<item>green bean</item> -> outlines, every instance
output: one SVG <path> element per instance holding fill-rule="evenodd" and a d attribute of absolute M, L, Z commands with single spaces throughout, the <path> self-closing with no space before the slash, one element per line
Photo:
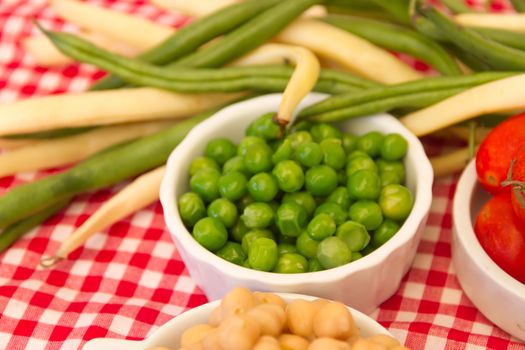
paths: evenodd
<path fill-rule="evenodd" d="M 467 88 L 511 76 L 517 73 L 507 72 L 489 72 L 485 73 L 480 73 L 464 76 L 438 77 L 433 77 L 394 85 L 355 92 L 336 95 L 303 109 L 300 113 L 300 117 L 308 117 L 334 110 L 350 107 L 374 100 L 378 100 L 382 98 L 386 98 L 415 93 L 428 92 L 453 89 L 454 88 Z"/>
<path fill-rule="evenodd" d="M 2 138 L 11 139 L 50 139 L 71 136 L 92 130 L 97 127 L 81 127 L 77 128 L 65 128 L 47 131 L 38 132 L 34 133 L 22 134 L 18 134 L 2 136 Z"/>
<path fill-rule="evenodd" d="M 485 37 L 510 47 L 521 50 L 525 50 L 525 34 L 517 32 L 506 30 L 492 28 L 472 27 L 469 29 L 471 29 Z"/>
<path fill-rule="evenodd" d="M 263 11 L 279 3 L 281 0 L 253 0 L 239 3 L 213 13 L 207 16 L 197 20 L 183 27 L 177 32 L 158 45 L 142 54 L 138 58 L 143 61 L 152 63 L 162 65 L 172 62 L 194 51 L 202 45 L 215 38 L 231 31 L 252 18 L 258 15 Z M 112 89 L 124 86 L 126 83 L 117 77 L 110 76 L 101 80 L 91 87 L 92 90 Z"/>
<path fill-rule="evenodd" d="M 418 12 L 435 24 L 450 41 L 460 48 L 470 53 L 495 69 L 506 70 L 521 70 L 525 69 L 525 52 L 505 46 L 497 42 L 487 39 L 480 34 L 468 28 L 459 26 L 438 10 L 431 6 L 423 6 L 418 8 Z"/>
<path fill-rule="evenodd" d="M 392 16 L 381 8 L 372 2 L 367 0 L 361 1 L 333 0 L 329 0 L 325 6 L 329 14 L 330 13 L 343 14 L 357 16 L 362 17 L 379 19 L 388 20 L 392 20 Z"/>
<path fill-rule="evenodd" d="M 464 1 L 462 0 L 441 0 L 442 4 L 443 4 L 454 13 L 464 13 L 473 12 L 473 9 L 466 5 Z"/>
<path fill-rule="evenodd" d="M 473 71 L 476 72 L 485 72 L 492 71 L 489 65 L 474 56 L 470 53 L 465 51 L 460 48 L 450 45 L 450 49 L 453 53 L 459 60 Z"/>
<path fill-rule="evenodd" d="M 30 217 L 26 218 L 7 227 L 0 233 L 0 253 L 7 249 L 9 247 L 17 240 L 34 228 L 42 223 L 66 206 L 69 202 L 71 198 L 66 198 L 55 203 Z"/>
<path fill-rule="evenodd" d="M 43 31 L 50 39 L 64 54 L 81 61 L 94 64 L 120 77 L 126 81 L 141 86 L 150 86 L 173 91 L 190 93 L 199 92 L 230 92 L 247 90 L 264 91 L 283 91 L 287 84 L 293 72 L 291 67 L 281 66 L 239 67 L 216 69 L 172 68 L 155 66 L 136 60 L 112 54 L 95 46 L 84 40 L 66 33 Z M 355 83 L 364 86 L 375 86 L 375 84 L 349 74 L 332 71 L 321 75 L 321 78 L 314 90 L 332 94 L 346 91 L 357 90 L 345 82 Z M 327 80 L 326 75 L 332 78 Z"/>
<path fill-rule="evenodd" d="M 15 187 L 0 197 L 0 227 L 4 228 L 42 210 L 58 200 L 66 199 L 83 192 L 91 191 L 109 186 L 126 179 L 140 174 L 163 164 L 173 149 L 195 125 L 209 116 L 211 111 L 181 122 L 171 128 L 134 141 L 124 143 L 102 151 L 64 172 L 46 177 L 40 180 Z"/>
<path fill-rule="evenodd" d="M 377 99 L 360 104 L 315 115 L 306 119 L 319 122 L 335 122 L 345 120 L 356 117 L 366 116 L 376 113 L 384 112 L 398 108 L 423 108 L 456 94 L 464 90 L 463 88 L 451 89 L 410 94 Z"/>
<path fill-rule="evenodd" d="M 445 49 L 435 42 L 427 38 L 423 35 L 413 30 L 397 25 L 374 20 L 353 17 L 335 16 L 323 17 L 324 21 L 357 35 L 377 45 L 386 49 L 409 54 L 427 63 L 445 75 L 460 75 L 461 71 L 455 60 Z"/>
<path fill-rule="evenodd" d="M 523 0 L 510 0 L 511 3 L 514 9 L 518 12 L 525 12 L 525 1 Z"/>
<path fill-rule="evenodd" d="M 263 12 L 259 15 L 240 26 L 216 43 L 203 48 L 193 54 L 189 55 L 174 63 L 175 65 L 194 67 L 216 67 L 221 66 L 228 62 L 245 54 L 262 44 L 276 35 L 290 23 L 310 7 L 324 2 L 324 0 L 287 0 L 281 2 L 277 5 Z"/>
<path fill-rule="evenodd" d="M 407 25 L 411 25 L 411 20 L 409 10 L 409 6 L 410 0 L 372 0 L 372 2 L 382 8 L 387 12 L 391 14 L 399 23 Z"/>

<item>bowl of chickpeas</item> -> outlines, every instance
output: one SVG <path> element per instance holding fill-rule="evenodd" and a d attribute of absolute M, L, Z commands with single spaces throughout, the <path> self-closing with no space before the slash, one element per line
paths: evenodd
<path fill-rule="evenodd" d="M 253 292 L 245 288 L 235 288 L 226 294 L 222 300 L 218 300 L 205 304 L 181 314 L 165 324 L 144 340 L 138 341 L 99 338 L 90 341 L 84 346 L 85 350 L 97 349 L 134 350 L 189 350 L 193 349 L 264 350 L 292 349 L 297 350 L 408 350 L 383 327 L 370 317 L 341 303 L 299 294 Z"/>
<path fill-rule="evenodd" d="M 298 120 L 285 132 L 271 120 L 281 100 L 281 94 L 272 94 L 237 103 L 218 112 L 194 128 L 170 156 L 160 192 L 165 221 L 180 255 L 192 277 L 210 300 L 219 299 L 237 285 L 255 290 L 306 294 L 342 302 L 365 313 L 370 313 L 397 290 L 415 255 L 431 204 L 433 175 L 430 163 L 419 140 L 394 117 L 384 114 L 358 118 L 335 124 Z M 309 94 L 300 105 L 298 110 L 326 98 L 321 94 Z"/>

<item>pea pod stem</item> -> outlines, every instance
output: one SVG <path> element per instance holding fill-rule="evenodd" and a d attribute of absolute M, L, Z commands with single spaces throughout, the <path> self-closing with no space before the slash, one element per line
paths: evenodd
<path fill-rule="evenodd" d="M 403 124 L 417 136 L 422 136 L 441 129 L 470 119 L 485 114 L 504 112 L 525 109 L 525 90 L 522 88 L 525 83 L 525 74 L 518 75 L 476 86 L 421 110 L 408 114 L 400 119 Z"/>
<path fill-rule="evenodd" d="M 316 104 L 309 106 L 301 111 L 300 116 L 305 117 L 309 117 L 331 111 L 358 105 L 369 101 L 415 93 L 438 91 L 459 88 L 466 88 L 492 81 L 505 78 L 517 74 L 509 72 L 489 72 L 485 73 L 479 73 L 467 76 L 445 77 L 432 77 L 421 80 L 383 87 L 369 89 L 357 92 L 347 93 L 330 97 Z"/>
<path fill-rule="evenodd" d="M 137 140 L 108 149 L 95 155 L 64 172 L 46 177 L 42 179 L 15 187 L 0 197 L 0 227 L 7 227 L 42 210 L 58 200 L 66 199 L 81 193 L 107 187 L 131 177 L 139 175 L 163 164 L 172 150 L 185 136 L 198 123 L 208 117 L 212 113 L 205 113 L 181 122 L 173 127 Z"/>
<path fill-rule="evenodd" d="M 0 234 L 0 254 L 4 251 L 20 238 L 58 212 L 66 206 L 70 201 L 69 197 L 54 203 L 31 216 L 12 224 L 4 229 Z"/>
<path fill-rule="evenodd" d="M 425 107 L 465 90 L 460 88 L 435 91 L 415 93 L 408 94 L 384 98 L 380 98 L 352 106 L 314 115 L 306 119 L 319 122 L 336 122 L 346 120 L 351 118 L 367 116 L 375 113 L 384 112 L 399 108 L 418 108 Z"/>
<path fill-rule="evenodd" d="M 487 63 L 493 68 L 503 70 L 521 70 L 525 69 L 525 52 L 511 48 L 485 38 L 475 31 L 460 26 L 432 6 L 423 6 L 418 8 L 418 12 L 423 16 L 431 21 L 452 43 Z"/>
<path fill-rule="evenodd" d="M 140 55 L 138 58 L 143 61 L 159 65 L 163 65 L 177 60 L 191 53 L 204 44 L 217 37 L 228 33 L 255 16 L 259 15 L 263 11 L 279 3 L 282 0 L 252 0 L 242 2 L 218 11 L 207 16 L 190 23 L 168 38 L 162 43 Z M 113 76 L 109 76 L 99 81 L 90 88 L 93 90 L 114 89 L 124 86 L 125 82 L 118 78 Z"/>
<path fill-rule="evenodd" d="M 435 42 L 413 30 L 397 25 L 374 20 L 353 17 L 341 16 L 327 16 L 322 20 L 361 37 L 379 46 L 390 50 L 409 54 L 427 63 L 445 75 L 457 75 L 461 74 L 461 70 L 454 59 L 445 49 Z"/>

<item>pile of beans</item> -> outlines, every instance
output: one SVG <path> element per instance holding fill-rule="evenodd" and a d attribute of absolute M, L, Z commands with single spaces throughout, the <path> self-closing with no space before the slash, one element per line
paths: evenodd
<path fill-rule="evenodd" d="M 384 335 L 377 335 L 365 338 L 360 337 L 358 328 L 348 308 L 343 304 L 322 299 L 311 301 L 298 299 L 287 304 L 280 296 L 270 293 L 252 292 L 244 288 L 235 288 L 223 298 L 220 305 L 210 315 L 207 324 L 198 324 L 186 330 L 182 335 L 179 350 L 219 350 L 223 349 L 234 350 L 278 350 L 282 349 L 293 350 L 409 350 L 392 337 Z"/>
<path fill-rule="evenodd" d="M 268 114 L 260 117 L 250 124 L 243 139 L 237 145 L 225 138 L 211 139 L 206 146 L 204 155 L 193 160 L 189 171 L 191 192 L 184 193 L 178 200 L 179 213 L 184 223 L 195 239 L 208 250 L 233 263 L 258 270 L 282 273 L 298 273 L 318 271 L 344 265 L 369 253 L 389 240 L 398 230 L 411 211 L 413 204 L 413 194 L 404 186 L 405 170 L 402 160 L 407 151 L 408 143 L 401 135 L 370 132 L 360 136 L 342 132 L 333 125 L 322 123 L 299 122 L 289 134 L 282 137 L 280 128 L 272 120 L 272 116 Z"/>

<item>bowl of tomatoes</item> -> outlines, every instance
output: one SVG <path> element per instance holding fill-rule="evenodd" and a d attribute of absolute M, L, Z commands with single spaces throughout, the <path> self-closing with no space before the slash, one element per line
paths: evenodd
<path fill-rule="evenodd" d="M 453 205 L 453 226 L 452 257 L 459 283 L 473 304 L 492 322 L 513 336 L 525 341 L 525 208 L 524 204 L 525 158 L 525 115 L 522 114 L 509 119 L 496 127 L 481 144 L 474 160 L 467 166 L 458 183 Z"/>

